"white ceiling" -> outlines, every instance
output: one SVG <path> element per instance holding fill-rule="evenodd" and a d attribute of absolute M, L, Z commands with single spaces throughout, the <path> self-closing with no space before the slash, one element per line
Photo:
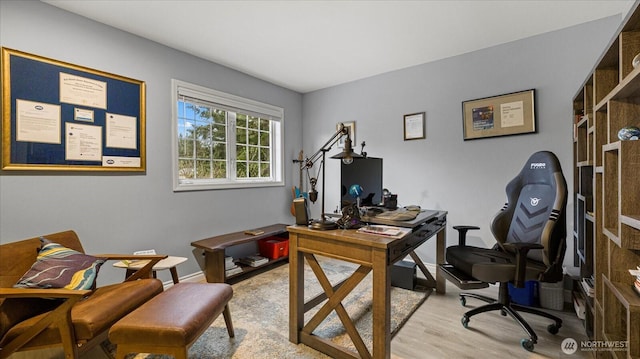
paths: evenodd
<path fill-rule="evenodd" d="M 137 0 L 122 1 L 114 0 L 41 0 L 46 3 L 194 55 L 229 67 L 281 86 L 303 93 L 371 76 L 449 57 L 618 14 L 626 14 L 633 4 L 633 0 L 563 0 L 377 1 L 285 1 Z"/>

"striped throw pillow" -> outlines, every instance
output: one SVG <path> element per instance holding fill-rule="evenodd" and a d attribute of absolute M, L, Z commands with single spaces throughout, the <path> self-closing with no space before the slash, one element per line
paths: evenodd
<path fill-rule="evenodd" d="M 37 260 L 32 266 L 13 287 L 32 288 L 63 288 L 77 290 L 82 290 L 93 289 L 100 267 L 105 261 L 101 259 L 70 249 L 41 237 L 42 246 L 38 253 Z"/>

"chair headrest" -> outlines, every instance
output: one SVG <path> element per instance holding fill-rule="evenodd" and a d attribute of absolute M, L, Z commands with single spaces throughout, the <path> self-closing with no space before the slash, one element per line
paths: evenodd
<path fill-rule="evenodd" d="M 520 179 L 523 183 L 545 183 L 549 184 L 554 178 L 554 173 L 562 171 L 558 158 L 552 152 L 546 151 L 540 151 L 531 155 L 527 162 L 526 162 L 519 175 Z"/>

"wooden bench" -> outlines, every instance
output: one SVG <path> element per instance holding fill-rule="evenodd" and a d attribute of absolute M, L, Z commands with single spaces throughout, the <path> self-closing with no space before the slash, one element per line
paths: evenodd
<path fill-rule="evenodd" d="M 203 250 L 205 258 L 205 265 L 204 272 L 207 282 L 212 283 L 226 283 L 233 284 L 254 274 L 261 273 L 265 268 L 278 263 L 283 264 L 288 258 L 288 256 L 269 261 L 268 263 L 258 267 L 253 267 L 245 266 L 242 273 L 232 275 L 225 278 L 225 251 L 227 248 L 252 242 L 271 237 L 275 237 L 288 238 L 287 224 L 274 224 L 272 225 L 253 229 L 259 234 L 252 235 L 242 231 L 220 235 L 192 242 L 190 246 Z"/>
<path fill-rule="evenodd" d="M 234 331 L 229 310 L 228 303 L 232 297 L 233 291 L 230 285 L 222 283 L 188 283 L 184 282 L 176 284 L 143 305 L 113 325 L 109 332 L 109 338 L 112 343 L 117 345 L 116 359 L 124 359 L 128 353 L 160 353 L 173 355 L 177 359 L 186 359 L 188 355 L 188 349 L 221 313 L 223 313 L 229 337 L 234 337 Z"/>

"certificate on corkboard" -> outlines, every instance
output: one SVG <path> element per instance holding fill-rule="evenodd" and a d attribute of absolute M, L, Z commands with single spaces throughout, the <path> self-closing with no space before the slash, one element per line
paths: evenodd
<path fill-rule="evenodd" d="M 536 129 L 535 108 L 535 90 L 532 89 L 524 91 L 467 101 L 462 102 L 463 118 L 463 139 L 465 140 L 521 134 L 534 133 L 538 130 Z"/>

